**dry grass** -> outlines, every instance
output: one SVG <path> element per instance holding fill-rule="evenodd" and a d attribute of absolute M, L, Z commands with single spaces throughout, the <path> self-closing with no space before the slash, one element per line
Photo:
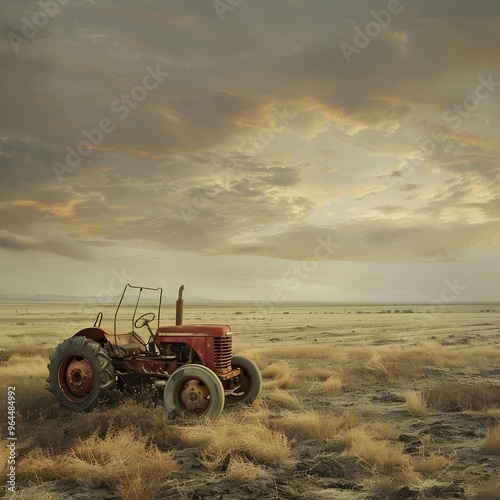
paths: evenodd
<path fill-rule="evenodd" d="M 421 473 L 428 477 L 434 477 L 442 473 L 451 463 L 450 459 L 438 453 L 431 453 L 429 456 L 420 458 L 415 465 L 414 468 L 416 471 Z"/>
<path fill-rule="evenodd" d="M 280 345 L 279 349 L 271 348 L 252 349 L 247 351 L 250 358 L 259 360 L 259 366 L 263 366 L 270 360 L 313 360 L 333 362 L 336 366 L 341 365 L 345 367 L 367 363 L 374 370 L 379 370 L 379 377 L 394 377 L 394 380 L 410 378 L 421 373 L 421 370 L 427 366 L 448 367 L 463 367 L 482 364 L 486 361 L 495 362 L 500 360 L 500 348 L 493 346 L 449 346 L 443 345 L 437 341 L 426 341 L 410 347 L 389 346 L 355 347 L 338 347 L 323 344 L 309 345 Z"/>
<path fill-rule="evenodd" d="M 455 366 L 484 366 L 485 362 L 491 362 L 495 363 L 500 361 L 500 350 L 499 346 L 491 345 L 486 346 L 468 346 L 464 347 L 462 346 L 456 349 L 450 349 L 448 352 L 447 361 L 448 365 Z"/>
<path fill-rule="evenodd" d="M 243 455 L 250 460 L 260 464 L 267 464 L 282 465 L 290 458 L 291 454 L 288 442 L 284 434 L 267 426 L 266 410 L 259 409 L 254 415 L 244 416 L 236 412 L 232 414 L 225 414 L 215 421 L 206 421 L 190 426 L 178 429 L 182 440 L 185 445 L 196 447 L 202 455 L 206 463 L 220 463 L 229 456 Z"/>
<path fill-rule="evenodd" d="M 372 436 L 376 439 L 383 440 L 391 440 L 398 441 L 401 434 L 401 432 L 393 423 L 387 422 L 377 422 L 371 423 L 365 427 L 367 431 Z"/>
<path fill-rule="evenodd" d="M 276 362 L 269 365 L 261 371 L 262 377 L 265 379 L 273 379 L 269 381 L 264 381 L 264 388 L 276 388 L 280 389 L 287 388 L 298 388 L 305 382 L 300 377 L 296 378 L 296 373 L 290 365 L 285 361 L 279 361 L 281 362 Z"/>
<path fill-rule="evenodd" d="M 297 409 L 301 408 L 302 404 L 298 397 L 288 392 L 281 389 L 274 389 L 269 393 L 268 398 L 269 402 L 283 408 L 290 409 Z"/>
<path fill-rule="evenodd" d="M 300 374 L 301 378 L 304 378 L 308 380 L 325 380 L 332 376 L 335 372 L 334 366 L 328 362 L 323 361 L 319 362 L 312 362 L 306 359 L 297 361 L 298 370 L 297 370 Z"/>
<path fill-rule="evenodd" d="M 414 378 L 421 375 L 425 366 L 432 366 L 436 365 L 437 352 L 443 348 L 437 344 L 429 342 L 415 347 L 405 349 L 392 347 L 386 347 L 378 349 L 366 365 L 376 378 L 392 382 L 402 381 Z"/>
<path fill-rule="evenodd" d="M 75 482 L 101 488 L 122 499 L 165 498 L 174 490 L 183 498 L 206 495 L 217 482 L 230 481 L 236 497 L 256 481 L 262 489 L 262 498 L 286 498 L 285 488 L 299 491 L 302 484 L 308 485 L 304 498 L 326 495 L 300 466 L 284 472 L 296 460 L 308 462 L 334 450 L 346 449 L 340 460 L 346 467 L 345 482 L 362 489 L 362 493 L 344 492 L 350 498 L 366 497 L 393 498 L 403 485 L 423 491 L 427 484 L 453 481 L 457 475 L 452 456 L 459 434 L 442 443 L 434 440 L 432 419 L 420 419 L 417 450 L 409 453 L 407 442 L 398 441 L 402 433 L 415 434 L 415 418 L 426 415 L 426 409 L 473 410 L 486 426 L 500 418 L 500 397 L 491 385 L 442 384 L 420 395 L 415 379 L 432 373 L 433 383 L 467 374 L 476 377 L 476 368 L 498 367 L 500 347 L 486 344 L 497 330 L 476 336 L 460 326 L 460 333 L 452 331 L 458 323 L 449 324 L 449 314 L 434 328 L 411 335 L 399 335 L 408 320 L 402 315 L 369 315 L 309 316 L 306 321 L 314 326 L 298 325 L 299 315 L 283 316 L 288 323 L 280 323 L 277 315 L 257 325 L 262 329 L 235 336 L 238 353 L 244 353 L 261 367 L 265 383 L 260 403 L 252 407 L 227 409 L 219 419 L 211 422 L 169 422 L 162 407 L 152 408 L 151 397 L 138 405 L 125 398 L 123 403 L 102 407 L 90 414 L 71 414 L 57 407 L 43 389 L 48 357 L 54 346 L 80 327 L 66 324 L 73 313 L 39 322 L 30 316 L 31 323 L 13 325 L 11 330 L 4 328 L 0 357 L 0 377 L 26 379 L 26 388 L 18 391 L 19 423 L 24 438 L 19 443 L 18 477 L 21 490 L 15 497 L 45 500 L 60 500 L 59 488 L 69 487 L 66 497 L 74 493 Z M 499 454 L 500 431 L 495 427 L 481 445 L 481 453 Z M 458 432 L 465 436 L 475 425 L 457 415 L 441 416 L 451 428 L 460 420 Z M 485 485 L 481 476 L 473 477 L 467 468 L 462 473 L 472 496 Z M 184 484 L 172 479 L 169 470 L 176 470 L 172 455 L 163 450 L 178 450 L 184 462 L 178 474 Z M 44 409 L 44 418 L 25 418 L 26 409 Z M 406 391 L 406 412 L 393 397 Z M 214 322 L 225 321 L 222 308 L 213 313 Z M 37 487 L 29 483 L 28 478 L 47 481 Z M 164 462 L 173 466 L 158 474 L 159 466 Z M 464 455 L 463 465 L 475 467 L 470 458 Z M 285 331 L 297 332 L 297 337 L 284 338 Z M 436 341 L 415 343 L 415 339 L 432 338 Z M 204 468 L 190 469 L 200 459 Z M 342 415 L 337 408 L 354 408 Z M 468 439 L 469 447 L 477 446 L 477 440 Z M 268 342 L 276 336 L 283 342 Z"/>
<path fill-rule="evenodd" d="M 334 375 L 335 376 L 331 376 L 325 380 L 317 383 L 312 386 L 312 390 L 322 393 L 329 396 L 336 396 L 340 394 L 342 387 L 342 381 L 339 377 Z"/>
<path fill-rule="evenodd" d="M 150 402 L 151 395 L 137 396 L 138 401 L 126 400 L 117 405 L 109 406 L 104 406 L 98 411 L 78 416 L 78 436 L 89 436 L 97 430 L 101 436 L 106 435 L 111 429 L 133 429 L 135 433 L 143 436 L 155 444 L 161 449 L 170 448 L 181 443 L 181 439 L 177 428 L 168 420 L 166 410 L 161 406 L 153 407 Z"/>
<path fill-rule="evenodd" d="M 444 411 L 483 411 L 488 409 L 500 407 L 500 387 L 491 385 L 484 383 L 464 384 L 452 382 L 454 383 L 446 383 L 435 386 L 425 391 L 424 396 L 428 406 Z"/>
<path fill-rule="evenodd" d="M 334 372 L 333 368 L 323 364 L 319 366 L 310 366 L 308 362 L 303 360 L 296 369 L 288 361 L 280 361 L 274 362 L 265 367 L 261 372 L 264 379 L 271 379 L 264 382 L 264 387 L 268 389 L 295 389 L 304 388 L 318 392 L 334 396 L 339 394 L 342 386 L 342 382 L 339 376 Z"/>
<path fill-rule="evenodd" d="M 500 360 L 500 349 L 481 346 L 476 347 L 468 346 L 469 347 L 444 346 L 434 341 L 429 341 L 410 347 L 389 347 L 385 346 L 359 349 L 343 350 L 346 355 L 344 362 L 339 367 L 342 371 L 342 379 L 345 385 L 355 386 L 361 383 L 371 383 L 381 381 L 392 383 L 399 383 L 421 377 L 429 367 L 468 367 L 478 365 L 484 365 L 485 361 L 494 362 Z"/>
<path fill-rule="evenodd" d="M 399 494 L 401 487 L 416 486 L 420 485 L 420 479 L 411 468 L 400 468 L 402 469 L 392 471 L 391 473 L 386 475 L 374 476 L 365 481 L 364 486 L 366 490 L 376 494 L 373 498 L 385 500 L 403 498 Z M 415 498 L 422 498 L 420 497 L 412 497 Z"/>
<path fill-rule="evenodd" d="M 500 426 L 497 426 L 495 429 L 489 432 L 482 446 L 482 451 L 487 454 L 496 455 L 500 455 Z"/>
<path fill-rule="evenodd" d="M 262 466 L 254 463 L 243 456 L 234 456 L 230 458 L 226 474 L 226 478 L 236 481 L 239 483 L 254 483 L 256 480 L 268 477 L 268 471 Z"/>
<path fill-rule="evenodd" d="M 285 412 L 273 420 L 273 426 L 286 434 L 289 438 L 300 439 L 330 439 L 335 437 L 341 429 L 346 429 L 358 424 L 361 420 L 361 416 L 348 412 L 344 412 L 341 416 L 337 416 L 330 414 L 322 414 L 312 411 L 303 411 L 299 413 Z"/>
<path fill-rule="evenodd" d="M 33 485 L 18 491 L 15 493 L 10 495 L 9 498 L 20 500 L 64 500 L 68 497 L 64 494 L 53 490 L 53 485 L 49 484 L 42 484 L 40 485 Z"/>
<path fill-rule="evenodd" d="M 0 366 L 0 378 L 5 380 L 11 377 L 35 377 L 44 378 L 48 376 L 48 371 L 47 367 L 48 359 L 39 355 L 34 355 L 28 356 L 17 354 L 13 354 L 8 360 L 8 361 Z"/>
<path fill-rule="evenodd" d="M 271 348 L 252 349 L 248 351 L 248 355 L 253 359 L 259 359 L 259 367 L 264 367 L 264 373 L 271 366 L 267 376 L 271 377 L 275 366 L 281 366 L 282 364 L 297 363 L 300 369 L 304 369 L 309 371 L 309 373 L 300 373 L 300 379 L 328 378 L 333 375 L 341 366 L 343 370 L 349 371 L 352 367 L 362 366 L 373 357 L 373 348 L 362 348 L 358 347 L 354 348 L 338 347 L 325 344 L 316 344 L 314 345 L 280 345 L 279 349 Z"/>
<path fill-rule="evenodd" d="M 385 473 L 389 473 L 395 469 L 407 470 L 411 469 L 409 456 L 403 453 L 403 443 L 393 443 L 389 441 L 377 439 L 370 435 L 367 430 L 361 427 L 357 427 L 349 430 L 345 436 L 348 447 L 349 454 L 353 455 L 359 459 L 361 465 L 370 469 L 374 474 L 380 472 Z"/>
<path fill-rule="evenodd" d="M 29 357 L 37 355 L 47 358 L 52 352 L 57 342 L 53 336 L 33 334 L 34 326 L 30 334 L 24 335 L 8 334 L 2 337 L 1 350 L 12 355 L 18 355 L 24 357 Z"/>
<path fill-rule="evenodd" d="M 299 359 L 332 360 L 345 359 L 343 355 L 339 355 L 341 351 L 332 346 L 326 345 L 303 345 L 299 346 L 287 345 L 281 346 L 280 344 L 279 349 L 273 348 L 264 348 L 259 350 L 260 353 L 267 358 L 277 357 L 280 359 Z"/>
<path fill-rule="evenodd" d="M 405 395 L 405 401 L 406 399 L 405 405 L 408 411 L 413 415 L 418 416 L 422 416 L 426 415 L 428 411 L 426 403 L 421 393 L 418 393 L 414 391 L 408 391 Z"/>
<path fill-rule="evenodd" d="M 138 500 L 144 498 L 154 498 L 170 474 L 178 468 L 171 454 L 159 451 L 157 447 L 148 443 L 146 439 L 138 436 L 130 429 L 124 429 L 116 432 L 110 432 L 103 440 L 94 435 L 78 443 L 74 450 L 64 455 L 55 456 L 52 452 L 37 448 L 28 454 L 19 464 L 20 473 L 24 477 L 35 478 L 39 481 L 49 481 L 57 479 L 71 480 L 85 485 L 89 487 L 106 486 L 112 489 L 123 500 Z"/>

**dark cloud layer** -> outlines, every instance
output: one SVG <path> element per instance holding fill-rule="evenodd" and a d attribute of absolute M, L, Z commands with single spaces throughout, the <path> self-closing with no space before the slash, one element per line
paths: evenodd
<path fill-rule="evenodd" d="M 473 100 L 482 77 L 499 83 L 500 5 L 491 1 L 401 2 L 401 11 L 347 62 L 340 43 L 355 44 L 355 34 L 389 4 L 385 1 L 366 2 L 245 1 L 226 12 L 222 21 L 211 2 L 85 2 L 70 2 L 28 39 L 22 28 L 42 8 L 35 2 L 9 0 L 1 5 L 3 23 L 0 47 L 0 222 L 2 247 L 18 252 L 37 251 L 89 260 L 88 242 L 138 245 L 206 254 L 260 255 L 287 259 L 311 259 L 319 238 L 331 238 L 339 245 L 324 258 L 344 260 L 453 259 L 469 248 L 498 246 L 500 207 L 498 199 L 500 85 L 491 87 L 485 103 Z M 26 42 L 13 46 L 13 35 L 26 37 Z M 415 165 L 402 167 L 405 156 Z"/>

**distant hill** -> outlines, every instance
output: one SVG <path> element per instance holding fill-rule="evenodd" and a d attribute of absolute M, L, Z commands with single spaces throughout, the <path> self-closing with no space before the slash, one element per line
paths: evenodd
<path fill-rule="evenodd" d="M 19 293 L 15 294 L 0 294 L 0 301 L 23 302 L 27 301 L 28 302 L 78 302 L 87 301 L 87 299 L 96 299 L 96 297 L 91 297 L 75 296 L 67 295 L 45 294 L 36 294 Z"/>
<path fill-rule="evenodd" d="M 46 294 L 36 294 L 19 293 L 15 294 L 0 294 L 0 302 L 65 302 L 88 303 L 102 302 L 102 298 L 94 296 L 78 296 L 68 295 Z M 184 297 L 186 301 L 193 303 L 196 302 L 211 302 L 211 299 L 204 297 L 192 296 L 194 297 Z M 121 294 L 111 297 L 106 295 L 106 303 L 113 304 L 117 304 L 121 298 Z M 166 305 L 169 303 L 175 304 L 176 298 L 167 296 L 163 296 L 162 303 Z M 128 298 L 127 302 L 134 302 L 135 300 L 132 294 Z"/>

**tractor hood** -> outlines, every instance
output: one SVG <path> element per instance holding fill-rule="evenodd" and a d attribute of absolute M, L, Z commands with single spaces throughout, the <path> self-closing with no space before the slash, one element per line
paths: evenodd
<path fill-rule="evenodd" d="M 157 329 L 157 335 L 182 335 L 193 334 L 206 336 L 219 337 L 229 335 L 231 335 L 231 328 L 227 325 L 215 325 L 212 324 L 208 325 L 180 325 L 161 327 Z"/>

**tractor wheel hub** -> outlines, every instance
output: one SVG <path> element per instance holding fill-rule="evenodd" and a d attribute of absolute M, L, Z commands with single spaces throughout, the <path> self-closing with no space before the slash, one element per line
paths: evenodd
<path fill-rule="evenodd" d="M 210 396 L 208 388 L 198 379 L 192 379 L 185 383 L 181 391 L 180 397 L 186 410 L 191 412 L 204 411 L 208 407 Z"/>
<path fill-rule="evenodd" d="M 68 364 L 66 369 L 65 378 L 66 385 L 70 392 L 79 397 L 83 397 L 87 395 L 91 392 L 93 384 L 93 372 L 91 364 L 87 359 L 82 357 L 81 359 L 76 358 L 72 359 Z"/>

